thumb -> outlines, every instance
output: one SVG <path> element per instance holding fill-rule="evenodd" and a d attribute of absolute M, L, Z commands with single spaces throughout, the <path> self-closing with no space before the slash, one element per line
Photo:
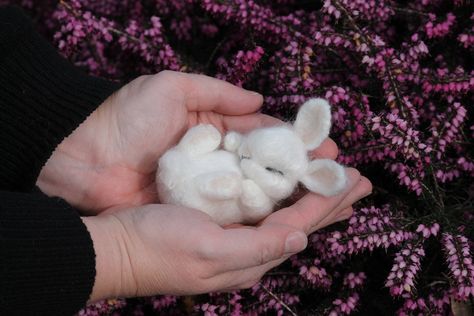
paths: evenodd
<path fill-rule="evenodd" d="M 236 228 L 225 229 L 219 237 L 219 245 L 214 249 L 220 249 L 219 254 L 221 263 L 220 266 L 223 272 L 235 270 L 239 270 L 262 265 L 267 263 L 298 252 L 306 248 L 307 244 L 307 237 L 305 233 L 287 225 L 275 224 L 268 223 L 258 227 L 253 227 L 247 226 Z"/>

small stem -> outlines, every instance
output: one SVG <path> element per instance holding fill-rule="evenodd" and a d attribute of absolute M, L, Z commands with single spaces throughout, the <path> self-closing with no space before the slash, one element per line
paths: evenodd
<path fill-rule="evenodd" d="M 365 37 L 363 32 L 359 27 L 355 21 L 346 9 L 338 0 L 334 0 L 333 2 L 337 9 L 343 12 L 346 17 L 349 21 L 351 25 L 357 32 L 365 42 L 370 42 L 371 45 L 372 43 L 372 42 L 370 38 Z"/>
<path fill-rule="evenodd" d="M 407 118 L 407 114 L 405 112 L 405 103 L 400 93 L 399 88 L 392 73 L 392 69 L 388 66 L 390 62 L 390 60 L 386 60 L 384 57 L 386 64 L 387 62 L 387 72 L 389 79 L 391 88 L 395 94 L 397 100 L 399 104 L 404 106 L 400 107 L 402 114 L 403 118 Z"/>
<path fill-rule="evenodd" d="M 324 68 L 320 69 L 316 68 L 312 68 L 311 71 L 314 73 L 328 73 L 343 72 L 347 72 L 348 70 L 349 69 L 343 68 Z M 317 66 L 314 64 L 312 64 L 312 66 Z"/>
<path fill-rule="evenodd" d="M 431 198 L 434 202 L 436 204 L 440 207 L 442 206 L 440 205 L 438 200 L 435 195 L 428 187 L 423 181 L 420 181 L 420 185 L 424 188 L 426 192 L 428 192 Z"/>
<path fill-rule="evenodd" d="M 210 66 L 212 61 L 217 53 L 217 52 L 222 46 L 227 38 L 225 36 L 216 46 L 213 50 L 206 63 L 205 69 L 209 69 Z"/>
<path fill-rule="evenodd" d="M 281 304 L 290 314 L 294 316 L 298 316 L 294 311 L 289 308 L 289 306 L 284 303 L 278 296 L 268 289 L 261 283 L 260 282 L 260 286 L 269 294 Z"/>
<path fill-rule="evenodd" d="M 439 211 L 442 213 L 443 213 L 444 209 L 444 204 L 442 196 L 437 179 L 436 178 L 432 164 L 429 164 L 429 168 L 432 175 L 434 187 L 435 187 L 435 190 L 438 197 L 438 203 L 440 207 Z"/>
<path fill-rule="evenodd" d="M 429 17 L 429 14 L 424 12 L 419 11 L 411 9 L 396 7 L 392 7 L 393 10 L 397 13 L 402 13 L 414 14 Z"/>

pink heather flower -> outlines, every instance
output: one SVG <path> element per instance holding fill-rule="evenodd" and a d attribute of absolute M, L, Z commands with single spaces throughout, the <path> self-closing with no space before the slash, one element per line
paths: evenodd
<path fill-rule="evenodd" d="M 374 194 L 357 205 L 350 219 L 317 231 L 310 236 L 308 249 L 269 273 L 251 290 L 231 293 L 213 293 L 201 296 L 191 303 L 199 315 L 227 314 L 232 315 L 291 314 L 290 309 L 298 315 L 331 313 L 341 315 L 353 313 L 360 302 L 371 304 L 370 300 L 359 301 L 359 295 L 377 300 L 389 292 L 362 288 L 369 270 L 390 271 L 386 282 L 391 293 L 402 303 L 397 315 L 446 315 L 450 310 L 451 301 L 472 298 L 472 208 L 474 161 L 472 153 L 474 73 L 471 57 L 474 47 L 474 17 L 468 1 L 422 0 L 400 2 L 384 0 L 324 0 L 320 5 L 293 0 L 156 0 L 149 2 L 125 0 L 66 0 L 60 1 L 0 0 L 0 4 L 14 3 L 23 6 L 33 18 L 38 28 L 70 61 L 90 74 L 124 82 L 144 74 L 152 74 L 167 69 L 207 74 L 264 94 L 263 112 L 287 120 L 293 119 L 299 105 L 311 97 L 327 98 L 332 107 L 331 137 L 339 147 L 338 162 L 358 169 L 374 183 Z M 81 311 L 82 315 L 117 314 L 123 311 L 137 316 L 149 311 L 167 315 L 179 315 L 190 302 L 173 295 L 95 304 Z M 436 253 L 441 246 L 446 255 L 450 277 L 443 286 L 432 285 L 432 279 L 444 279 L 435 269 L 422 273 L 419 261 L 440 263 Z M 385 253 L 396 256 L 392 267 L 374 260 Z M 453 232 L 440 236 L 440 230 Z M 322 289 L 326 300 L 319 300 Z"/>
<path fill-rule="evenodd" d="M 306 280 L 313 285 L 317 287 L 320 287 L 324 289 L 329 289 L 332 283 L 332 279 L 327 273 L 325 268 L 321 267 L 321 263 L 319 259 L 314 259 L 313 264 L 308 266 L 306 265 L 301 265 L 300 268 L 299 273 L 302 278 Z"/>
<path fill-rule="evenodd" d="M 356 273 L 350 272 L 345 277 L 343 283 L 344 287 L 351 289 L 359 288 L 362 287 L 366 279 L 367 278 L 365 273 L 364 272 L 360 272 Z"/>
<path fill-rule="evenodd" d="M 112 299 L 110 300 L 105 300 L 91 304 L 87 306 L 78 312 L 77 316 L 98 316 L 107 314 L 111 315 L 115 312 L 121 311 L 127 304 L 125 299 Z"/>
<path fill-rule="evenodd" d="M 448 291 L 441 291 L 441 293 L 429 294 L 427 298 L 420 297 L 416 298 L 411 297 L 405 298 L 404 302 L 401 308 L 397 310 L 396 315 L 400 316 L 419 315 L 431 315 L 442 316 L 450 314 L 451 308 L 450 309 L 451 300 Z"/>
<path fill-rule="evenodd" d="M 221 69 L 222 73 L 216 75 L 217 78 L 231 82 L 236 85 L 240 86 L 248 79 L 247 77 L 252 73 L 260 59 L 263 57 L 264 51 L 262 47 L 258 46 L 252 50 L 244 51 L 240 49 L 230 62 L 223 58 L 218 59 L 216 63 L 220 69 Z"/>
<path fill-rule="evenodd" d="M 421 234 L 424 239 L 426 239 L 430 237 L 431 236 L 437 236 L 438 233 L 440 229 L 440 225 L 438 223 L 434 223 L 434 224 L 430 226 L 426 226 L 423 224 L 421 224 L 417 227 L 416 232 Z"/>
<path fill-rule="evenodd" d="M 389 287 L 391 296 L 406 296 L 404 295 L 412 296 L 412 292 L 415 287 L 415 278 L 421 267 L 421 259 L 425 256 L 425 252 L 422 246 L 422 243 L 418 243 L 414 244 L 409 242 L 395 255 L 395 262 L 384 286 Z"/>
<path fill-rule="evenodd" d="M 359 294 L 355 292 L 353 292 L 344 298 L 339 298 L 335 300 L 332 302 L 333 308 L 330 310 L 328 314 L 329 316 L 348 315 L 355 311 L 360 299 Z"/>
<path fill-rule="evenodd" d="M 158 296 L 149 298 L 149 300 L 153 308 L 153 309 L 158 311 L 163 310 L 168 307 L 176 305 L 177 301 L 177 297 L 175 296 L 168 295 L 164 295 L 162 296 Z"/>
<path fill-rule="evenodd" d="M 202 311 L 204 316 L 217 316 L 221 313 L 225 311 L 225 306 L 220 306 L 212 305 L 208 303 L 206 303 L 200 306 L 200 310 Z"/>
<path fill-rule="evenodd" d="M 349 225 L 346 231 L 341 232 L 336 231 L 329 235 L 326 242 L 330 248 L 330 252 L 325 255 L 329 257 L 336 257 L 341 254 L 352 254 L 364 251 L 371 251 L 379 247 L 387 248 L 393 245 L 399 245 L 408 240 L 411 240 L 415 235 L 411 232 L 402 230 L 396 227 L 395 223 L 391 219 L 392 215 L 387 204 L 382 208 L 363 208 L 355 211 L 353 215 L 349 220 Z"/>
<path fill-rule="evenodd" d="M 474 269 L 473 258 L 470 251 L 468 240 L 465 236 L 459 235 L 454 236 L 448 233 L 443 233 L 443 244 L 453 284 L 452 291 L 456 299 L 465 301 L 474 295 Z"/>
<path fill-rule="evenodd" d="M 430 18 L 430 22 L 429 22 L 425 25 L 425 29 L 426 33 L 429 38 L 437 37 L 441 37 L 444 36 L 449 33 L 450 29 L 454 23 L 456 19 L 456 18 L 452 13 L 448 13 L 446 16 L 446 20 L 442 22 L 438 23 L 433 23 L 435 17 L 433 14 Z"/>

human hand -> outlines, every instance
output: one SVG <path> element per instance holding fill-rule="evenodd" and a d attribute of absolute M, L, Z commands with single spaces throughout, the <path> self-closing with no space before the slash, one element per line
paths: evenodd
<path fill-rule="evenodd" d="M 206 213 L 183 207 L 168 205 L 149 205 L 123 210 L 107 211 L 98 216 L 82 218 L 91 235 L 96 253 L 96 278 L 90 302 L 112 297 L 129 297 L 162 294 L 172 294 L 181 295 L 205 293 L 215 291 L 228 291 L 250 287 L 257 283 L 264 273 L 282 262 L 295 253 L 304 249 L 307 243 L 306 234 L 350 215 L 350 206 L 363 195 L 367 194 L 363 179 L 355 169 L 347 169 L 348 185 L 345 191 L 336 196 L 328 198 L 310 194 L 294 205 L 280 210 L 263 220 L 257 227 L 237 225 L 224 228 L 217 225 Z"/>
<path fill-rule="evenodd" d="M 97 216 L 82 218 L 90 233 L 93 241 L 96 255 L 96 279 L 89 302 L 112 297 L 130 297 L 169 294 L 181 295 L 205 293 L 213 291 L 232 290 L 251 286 L 260 278 L 262 273 L 258 267 L 278 259 L 284 259 L 306 247 L 307 239 L 304 233 L 289 226 L 277 224 L 266 224 L 259 227 L 242 227 L 231 229 L 225 229 L 216 224 L 211 217 L 200 211 L 178 206 L 159 204 L 153 204 L 134 208 L 103 213 Z"/>
<path fill-rule="evenodd" d="M 64 198 L 68 202 L 89 214 L 96 214 L 111 207 L 129 205 L 141 205 L 156 202 L 155 175 L 158 158 L 178 141 L 188 128 L 200 123 L 211 123 L 222 132 L 229 130 L 246 131 L 276 120 L 265 115 L 253 113 L 262 105 L 262 95 L 245 90 L 220 80 L 201 75 L 165 71 L 156 75 L 139 77 L 122 88 L 103 103 L 68 137 L 59 145 L 44 167 L 36 183 L 44 193 Z"/>

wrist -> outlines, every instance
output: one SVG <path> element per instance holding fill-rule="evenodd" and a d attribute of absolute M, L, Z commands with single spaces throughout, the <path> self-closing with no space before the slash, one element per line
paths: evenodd
<path fill-rule="evenodd" d="M 113 216 L 108 215 L 104 216 L 94 216 L 81 218 L 90 233 L 94 248 L 95 254 L 95 263 L 96 275 L 94 285 L 88 303 L 92 303 L 103 299 L 120 297 L 122 294 L 124 272 L 123 261 L 123 255 L 127 256 L 126 249 L 122 242 L 121 230 Z"/>
<path fill-rule="evenodd" d="M 87 191 L 91 186 L 89 179 L 94 176 L 89 165 L 84 162 L 78 161 L 70 157 L 58 147 L 42 169 L 36 183 L 42 192 L 49 196 L 59 197 L 63 199 L 73 206 L 84 212 L 90 208 L 84 202 L 88 202 Z"/>
<path fill-rule="evenodd" d="M 84 212 L 84 214 L 96 214 L 101 210 L 107 208 L 108 205 L 98 205 L 94 203 L 97 194 L 94 188 L 101 179 L 101 173 L 106 165 L 102 159 L 107 156 L 102 144 L 107 143 L 102 129 L 95 128 L 95 126 L 103 126 L 107 125 L 99 120 L 102 118 L 99 107 L 74 131 L 57 146 L 51 156 L 43 167 L 36 183 L 42 192 L 50 196 L 55 196 L 60 197 Z"/>

